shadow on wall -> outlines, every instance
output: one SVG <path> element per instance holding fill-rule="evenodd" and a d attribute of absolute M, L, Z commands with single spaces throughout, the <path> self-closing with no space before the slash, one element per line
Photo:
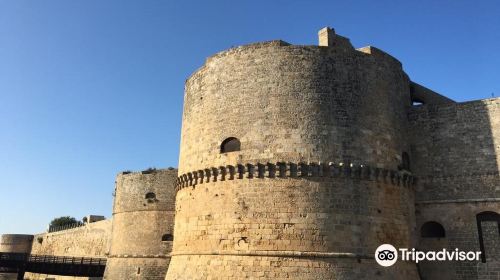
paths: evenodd
<path fill-rule="evenodd" d="M 416 196 L 416 214 L 419 249 L 424 250 L 458 249 L 468 251 L 481 251 L 482 258 L 477 262 L 423 262 L 420 267 L 423 279 L 497 279 L 500 266 L 500 183 L 499 170 L 500 138 L 500 99 L 486 99 L 472 102 L 413 106 L 409 115 L 411 126 L 412 141 L 411 152 L 413 172 L 419 180 Z"/>

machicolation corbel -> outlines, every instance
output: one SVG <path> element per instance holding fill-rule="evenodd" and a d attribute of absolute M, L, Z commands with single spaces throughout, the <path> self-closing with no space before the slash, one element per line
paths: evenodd
<path fill-rule="evenodd" d="M 252 163 L 222 166 L 204 169 L 180 175 L 177 179 L 176 188 L 177 191 L 188 186 L 195 186 L 198 184 L 239 179 L 288 178 L 344 178 L 373 181 L 382 181 L 397 186 L 410 186 L 416 182 L 415 178 L 407 171 L 400 171 L 375 168 L 365 165 L 346 164 L 341 162 L 337 164 L 330 162 L 327 164 L 319 162 L 312 162 L 308 163 L 302 162 L 297 163 L 287 162 L 289 163 L 281 162 L 271 163 L 268 162 L 264 163 Z"/>

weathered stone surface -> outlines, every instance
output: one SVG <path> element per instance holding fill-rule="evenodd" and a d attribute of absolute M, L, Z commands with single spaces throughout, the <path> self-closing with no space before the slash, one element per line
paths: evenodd
<path fill-rule="evenodd" d="M 111 220 L 97 221 L 99 222 L 88 223 L 83 226 L 71 229 L 55 232 L 38 234 L 34 236 L 31 249 L 31 253 L 37 255 L 65 256 L 72 257 L 94 257 L 105 258 L 109 250 L 111 233 Z M 88 277 L 73 277 L 31 273 L 25 273 L 25 279 L 36 280 L 44 280 L 47 278 L 56 280 L 79 279 L 88 279 Z"/>
<path fill-rule="evenodd" d="M 413 169 L 420 182 L 416 193 L 417 227 L 416 235 L 418 236 L 421 225 L 428 221 L 438 221 L 446 231 L 446 237 L 439 239 L 420 238 L 419 247 L 431 250 L 446 248 L 453 250 L 457 248 L 467 251 L 480 251 L 477 215 L 486 212 L 500 213 L 500 178 L 499 174 L 500 152 L 500 98 L 454 104 L 418 106 L 410 110 L 410 121 L 412 136 Z M 499 221 L 495 222 L 482 222 L 486 259 L 486 263 L 478 262 L 422 263 L 422 274 L 430 279 L 500 279 L 500 252 Z"/>
<path fill-rule="evenodd" d="M 410 82 L 396 59 L 375 48 L 355 50 L 345 38 L 330 34 L 325 47 L 311 46 L 293 46 L 281 41 L 255 44 L 231 49 L 212 56 L 186 83 L 179 171 L 180 175 L 176 203 L 175 237 L 171 264 L 166 279 L 219 278 L 240 279 L 246 277 L 302 279 L 370 279 L 381 273 L 372 256 L 378 244 L 390 243 L 409 248 L 414 242 L 411 232 L 414 227 L 413 184 L 404 183 L 404 173 L 397 172 L 402 153 L 409 150 L 407 110 L 410 104 L 409 88 Z M 384 271 L 385 279 L 418 279 L 416 267 L 409 264 Z M 220 144 L 230 136 L 241 140 L 241 151 L 220 153 Z M 266 258 L 275 261 L 286 259 L 281 266 L 265 266 Z M 234 179 L 227 180 L 225 174 L 231 174 L 234 169 Z M 282 177 L 279 162 L 285 164 Z M 358 259 L 366 259 L 358 266 Z M 228 270 L 229 274 L 215 272 Z M 238 261 L 230 260 L 238 255 Z"/>
<path fill-rule="evenodd" d="M 32 242 L 34 237 L 33 235 L 15 234 L 4 234 L 0 236 L 0 252 L 11 253 L 24 253 L 29 254 L 31 250 Z M 19 278 L 17 273 L 0 273 L 0 280 L 15 280 Z"/>
<path fill-rule="evenodd" d="M 148 170 L 138 173 L 123 173 L 117 177 L 112 227 L 98 233 L 91 230 L 77 229 L 42 236 L 50 241 L 41 246 L 34 243 L 32 251 L 58 255 L 102 255 L 110 245 L 105 279 L 334 279 L 347 280 L 370 279 L 460 279 L 489 280 L 500 279 L 500 98 L 457 103 L 410 80 L 397 59 L 374 47 L 353 48 L 348 38 L 337 35 L 333 29 L 325 28 L 319 32 L 319 46 L 295 46 L 279 40 L 236 47 L 213 55 L 186 81 L 179 164 L 179 170 Z M 376 264 L 373 257 L 375 248 L 384 243 L 409 249 L 483 251 L 484 261 L 423 263 L 399 262 L 388 269 Z M 442 235 L 421 231 L 429 224 L 443 230 Z"/>
<path fill-rule="evenodd" d="M 0 252 L 15 253 L 30 253 L 32 244 L 34 237 L 33 235 L 17 234 L 4 234 L 0 236 Z"/>
<path fill-rule="evenodd" d="M 354 50 L 348 39 L 327 28 L 319 32 L 319 46 L 294 46 L 282 41 L 273 41 L 238 47 L 214 55 L 186 81 L 186 85 L 176 204 L 176 234 L 170 267 L 166 279 L 208 279 L 212 278 L 345 279 L 418 279 L 415 266 L 408 263 L 380 272 L 371 257 L 376 247 L 389 242 L 397 247 L 446 248 L 477 251 L 479 247 L 476 215 L 483 212 L 500 213 L 499 155 L 500 151 L 499 99 L 462 103 L 457 103 L 409 80 L 396 59 L 373 46 Z M 495 256 L 499 254 L 498 223 L 486 221 L 484 225 L 485 246 L 490 252 L 486 263 L 448 263 L 440 269 L 433 264 L 423 263 L 418 272 L 428 279 L 498 279 L 500 267 Z M 420 228 L 426 221 L 438 220 L 450 232 L 449 239 L 420 238 Z M 233 137 L 239 140 L 240 151 L 225 153 L 222 144 Z M 363 259 L 362 264 L 352 265 L 355 259 Z"/>
<path fill-rule="evenodd" d="M 109 250 L 111 231 L 111 220 L 105 220 L 92 223 L 88 223 L 83 226 L 71 229 L 49 233 L 44 233 L 35 235 L 31 252 L 32 254 L 41 255 L 69 256 L 80 257 L 105 257 Z"/>
<path fill-rule="evenodd" d="M 150 170 L 139 172 L 120 174 L 116 178 L 115 197 L 113 211 L 113 227 L 110 252 L 105 272 L 104 279 L 164 279 L 170 258 L 169 254 L 172 246 L 175 194 L 175 183 L 177 176 L 177 170 L 160 169 L 162 170 Z"/>

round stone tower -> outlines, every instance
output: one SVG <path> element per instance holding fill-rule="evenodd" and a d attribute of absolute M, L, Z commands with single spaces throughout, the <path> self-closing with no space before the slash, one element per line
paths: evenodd
<path fill-rule="evenodd" d="M 15 253 L 30 254 L 33 240 L 34 236 L 33 235 L 15 234 L 4 234 L 0 236 L 0 253 Z M 3 271 L 5 272 L 0 271 L 0 280 L 8 280 L 12 279 L 14 280 L 18 278 L 18 272 L 10 271 Z M 24 274 L 24 272 L 19 272 L 19 273 Z"/>
<path fill-rule="evenodd" d="M 400 261 L 390 268 L 379 266 L 372 257 L 380 244 L 389 243 L 396 247 L 411 248 L 414 223 L 412 175 L 404 170 L 403 155 L 408 151 L 406 110 L 410 104 L 409 81 L 399 61 L 372 46 L 355 50 L 346 38 L 336 35 L 332 29 L 325 29 L 320 32 L 320 46 L 294 46 L 282 41 L 272 41 L 233 48 L 210 57 L 186 82 L 176 203 L 175 230 L 172 258 L 166 279 L 241 279 L 245 278 L 314 279 L 419 279 L 415 264 Z"/>
<path fill-rule="evenodd" d="M 172 248 L 175 194 L 175 182 L 177 175 L 177 170 L 172 168 L 159 170 L 151 169 L 140 172 L 124 172 L 118 175 L 116 181 L 114 206 L 113 210 L 112 233 L 110 251 L 105 271 L 104 279 L 146 279 L 150 280 L 164 279 L 170 259 L 169 254 Z"/>

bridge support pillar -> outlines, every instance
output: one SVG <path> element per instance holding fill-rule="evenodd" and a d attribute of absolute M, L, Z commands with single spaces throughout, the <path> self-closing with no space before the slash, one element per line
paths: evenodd
<path fill-rule="evenodd" d="M 24 270 L 20 270 L 17 274 L 17 280 L 23 280 L 24 278 L 25 271 Z"/>

